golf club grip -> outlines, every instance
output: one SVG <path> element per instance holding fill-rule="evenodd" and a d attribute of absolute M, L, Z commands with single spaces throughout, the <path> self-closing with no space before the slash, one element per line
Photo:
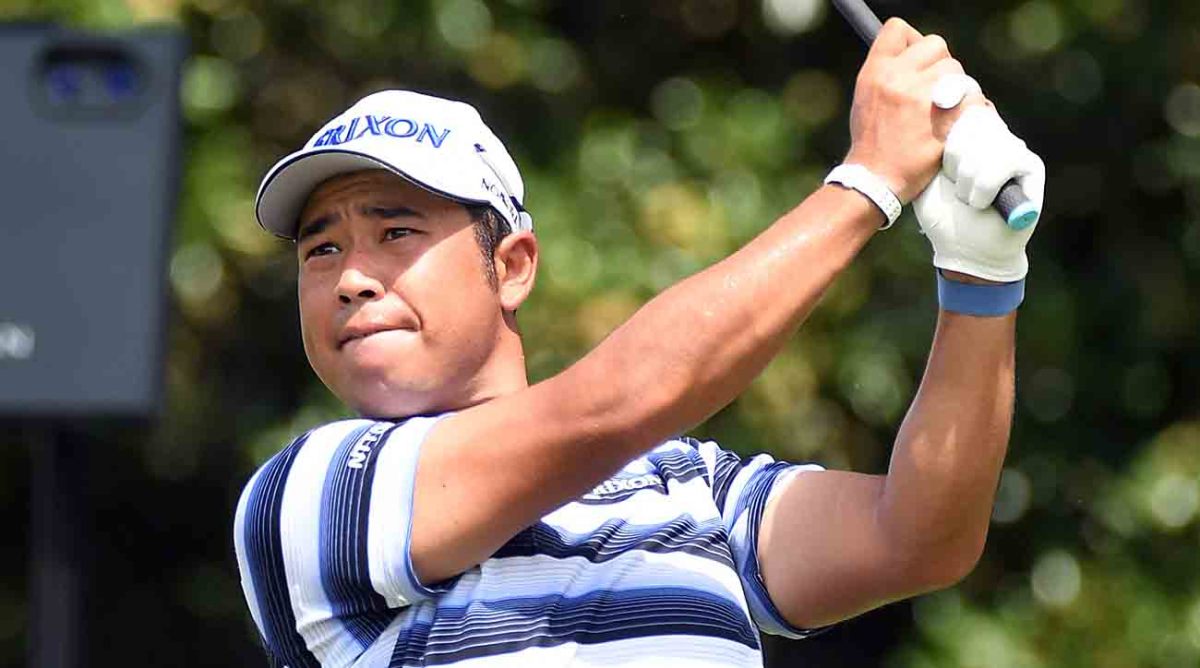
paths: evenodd
<path fill-rule="evenodd" d="M 1010 179 L 1001 189 L 992 203 L 992 207 L 1001 215 L 1012 229 L 1017 230 L 1025 229 L 1038 220 L 1037 210 L 1019 184 L 1015 179 Z"/>
<path fill-rule="evenodd" d="M 1037 220 L 1039 212 L 1015 180 L 1010 180 L 1003 187 L 991 205 L 1004 219 L 1012 229 L 1020 230 L 1030 226 Z M 882 27 L 882 22 L 864 0 L 832 0 L 833 4 L 869 48 L 878 35 Z"/>

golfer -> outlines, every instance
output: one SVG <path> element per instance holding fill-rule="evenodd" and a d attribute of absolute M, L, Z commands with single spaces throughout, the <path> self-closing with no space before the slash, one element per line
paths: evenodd
<path fill-rule="evenodd" d="M 252 475 L 237 507 L 234 536 L 246 601 L 272 664 L 291 666 L 756 666 L 762 663 L 759 631 L 799 638 L 883 604 L 951 585 L 969 573 L 981 555 L 1012 418 L 1015 311 L 1023 296 L 1028 230 L 1013 232 L 987 205 L 1006 181 L 1016 177 L 1039 207 L 1045 182 L 1042 164 L 1007 128 L 937 36 L 923 36 L 900 20 L 887 23 L 860 70 L 850 117 L 851 149 L 826 183 L 736 253 L 659 294 L 582 359 L 549 380 L 529 385 L 517 314 L 534 286 L 540 254 L 518 167 L 472 107 L 403 90 L 376 93 L 354 104 L 268 172 L 258 193 L 257 216 L 266 230 L 295 241 L 301 323 L 306 356 L 322 382 L 361 417 L 320 426 L 296 438 Z M 872 236 L 917 197 L 916 208 L 934 251 L 941 310 L 923 383 L 899 430 L 887 475 L 868 475 L 779 462 L 766 455 L 743 459 L 717 444 L 678 436 L 733 400 L 785 344 L 834 280 Z"/>

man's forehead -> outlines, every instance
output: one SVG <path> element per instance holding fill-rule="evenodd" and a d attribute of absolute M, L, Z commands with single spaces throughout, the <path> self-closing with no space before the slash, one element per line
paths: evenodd
<path fill-rule="evenodd" d="M 335 196 L 349 194 L 401 194 L 420 193 L 425 192 L 396 174 L 385 169 L 366 169 L 335 175 L 321 182 L 310 192 L 305 203 L 305 208 L 320 200 Z"/>
<path fill-rule="evenodd" d="M 317 213 L 319 209 L 331 204 L 351 199 L 369 198 L 381 203 L 436 205 L 435 202 L 443 199 L 411 183 L 405 179 L 387 170 L 381 169 L 369 169 L 333 176 L 317 185 L 306 199 L 298 220 L 300 224 Z"/>
<path fill-rule="evenodd" d="M 303 230 L 315 222 L 328 222 L 336 209 L 343 206 L 361 207 L 365 210 L 377 208 L 400 208 L 421 212 L 422 217 L 437 216 L 442 212 L 452 209 L 461 209 L 462 204 L 428 191 L 389 170 L 373 168 L 335 175 L 318 184 L 309 195 L 296 221 L 296 241 L 303 235 Z"/>

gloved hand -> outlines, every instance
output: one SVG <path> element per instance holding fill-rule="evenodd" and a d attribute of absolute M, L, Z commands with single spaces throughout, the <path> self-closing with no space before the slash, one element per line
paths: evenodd
<path fill-rule="evenodd" d="M 1013 231 L 990 205 L 1005 182 L 1015 177 L 1034 205 L 1041 211 L 1045 185 L 1045 166 L 1041 159 L 1010 131 L 992 106 L 973 106 L 956 121 L 947 138 L 941 171 L 913 204 L 922 231 L 933 246 L 935 267 L 1000 282 L 1011 282 L 1023 279 L 1029 270 L 1025 247 L 1037 224 L 1020 231 Z"/>

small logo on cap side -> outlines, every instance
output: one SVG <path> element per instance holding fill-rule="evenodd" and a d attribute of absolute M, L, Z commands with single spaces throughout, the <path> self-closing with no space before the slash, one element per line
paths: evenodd
<path fill-rule="evenodd" d="M 450 127 L 440 131 L 430 123 L 389 116 L 366 115 L 353 118 L 348 122 L 327 129 L 313 142 L 312 147 L 333 146 L 349 143 L 368 135 L 375 136 L 385 136 L 401 139 L 416 137 L 417 143 L 424 143 L 426 139 L 436 148 L 440 148 L 450 133 Z"/>
<path fill-rule="evenodd" d="M 504 206 L 508 213 L 511 221 L 517 220 L 518 213 L 511 198 L 504 189 L 493 183 L 484 177 L 481 181 L 482 186 L 500 203 Z"/>

